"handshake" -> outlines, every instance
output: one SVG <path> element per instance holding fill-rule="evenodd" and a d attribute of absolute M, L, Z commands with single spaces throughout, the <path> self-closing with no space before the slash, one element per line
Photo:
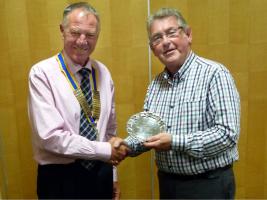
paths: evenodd
<path fill-rule="evenodd" d="M 109 161 L 111 164 L 116 166 L 117 165 L 123 160 L 127 157 L 128 153 L 131 151 L 129 147 L 126 144 L 122 138 L 117 137 L 113 137 L 108 141 L 111 145 L 112 149 L 111 157 Z"/>
<path fill-rule="evenodd" d="M 147 138 L 142 142 L 142 146 L 146 148 L 148 150 L 153 149 L 157 151 L 168 151 L 171 149 L 172 137 L 170 133 L 162 132 Z M 135 150 L 130 149 L 126 142 L 121 138 L 117 137 L 112 137 L 108 142 L 110 143 L 112 148 L 112 152 L 111 157 L 109 161 L 112 165 L 117 165 L 128 156 L 130 152 L 134 152 Z"/>

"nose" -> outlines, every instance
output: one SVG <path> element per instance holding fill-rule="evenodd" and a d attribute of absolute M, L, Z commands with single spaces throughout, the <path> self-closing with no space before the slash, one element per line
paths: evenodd
<path fill-rule="evenodd" d="M 163 46 L 168 46 L 169 45 L 171 40 L 170 39 L 168 36 L 164 35 L 162 37 L 162 42 L 161 42 Z"/>
<path fill-rule="evenodd" d="M 167 35 L 163 34 L 165 35 L 162 35 L 162 41 L 163 43 L 171 41 L 170 40 L 170 39 Z"/>
<path fill-rule="evenodd" d="M 85 34 L 80 34 L 80 37 L 79 37 L 77 42 L 81 44 L 87 44 L 87 39 Z"/>

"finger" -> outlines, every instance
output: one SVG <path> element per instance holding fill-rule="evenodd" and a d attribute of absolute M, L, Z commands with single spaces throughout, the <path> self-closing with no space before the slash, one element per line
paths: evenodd
<path fill-rule="evenodd" d="M 114 155 L 113 160 L 119 161 L 119 162 L 123 160 L 125 157 L 125 156 L 118 152 Z"/>
<path fill-rule="evenodd" d="M 160 140 L 162 136 L 162 133 L 159 133 L 150 137 L 148 137 L 146 141 L 151 142 L 158 140 Z"/>
<path fill-rule="evenodd" d="M 119 138 L 115 140 L 114 145 L 113 143 L 114 148 L 119 148 L 120 146 L 123 142 L 124 141 L 120 138 Z"/>
<path fill-rule="evenodd" d="M 116 137 L 113 136 L 113 137 L 108 140 L 109 143 L 113 143 L 116 138 Z"/>
<path fill-rule="evenodd" d="M 152 142 L 147 142 L 143 143 L 144 146 L 150 148 L 155 148 L 157 146 L 158 142 L 156 141 Z"/>
<path fill-rule="evenodd" d="M 119 152 L 118 157 L 117 161 L 118 160 L 121 161 L 125 159 L 126 155 L 124 152 Z"/>
<path fill-rule="evenodd" d="M 127 155 L 130 150 L 129 148 L 123 145 L 124 146 L 120 146 L 119 152 L 125 156 Z"/>
<path fill-rule="evenodd" d="M 154 135 L 156 136 L 152 136 L 148 138 L 147 138 L 145 142 L 153 142 L 161 139 L 160 138 L 158 135 Z"/>
<path fill-rule="evenodd" d="M 119 163 L 120 162 L 116 160 L 112 160 L 111 163 L 112 165 L 117 166 Z"/>

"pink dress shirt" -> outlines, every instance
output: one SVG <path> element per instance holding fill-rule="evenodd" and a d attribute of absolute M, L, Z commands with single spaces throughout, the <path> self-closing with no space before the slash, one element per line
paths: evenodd
<path fill-rule="evenodd" d="M 101 106 L 101 111 L 99 120 L 97 124 L 97 128 L 99 132 L 99 141 L 91 141 L 79 134 L 80 116 L 81 109 L 78 101 L 74 95 L 71 86 L 62 72 L 56 59 L 57 56 L 53 56 L 34 65 L 31 69 L 29 75 L 29 98 L 28 105 L 30 122 L 32 126 L 32 134 L 34 157 L 37 162 L 42 165 L 47 164 L 62 164 L 74 162 L 76 158 L 87 159 L 92 159 L 108 161 L 111 155 L 111 146 L 107 141 L 116 134 L 116 122 L 114 98 L 114 90 L 113 81 L 107 68 L 99 61 L 91 60 L 87 63 L 85 67 L 91 69 L 92 64 L 97 72 L 97 87 L 100 92 Z M 74 63 L 64 54 L 67 65 L 79 84 L 80 84 L 81 78 L 78 72 L 82 67 Z"/>

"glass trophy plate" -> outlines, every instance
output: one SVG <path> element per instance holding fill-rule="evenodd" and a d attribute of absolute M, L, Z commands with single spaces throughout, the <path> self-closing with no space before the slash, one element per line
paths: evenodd
<path fill-rule="evenodd" d="M 138 141 L 143 142 L 149 137 L 165 131 L 166 130 L 166 126 L 165 124 L 159 116 L 153 113 L 149 112 L 140 112 L 130 117 L 127 123 L 127 131 L 130 137 L 131 137 L 138 140 Z"/>

